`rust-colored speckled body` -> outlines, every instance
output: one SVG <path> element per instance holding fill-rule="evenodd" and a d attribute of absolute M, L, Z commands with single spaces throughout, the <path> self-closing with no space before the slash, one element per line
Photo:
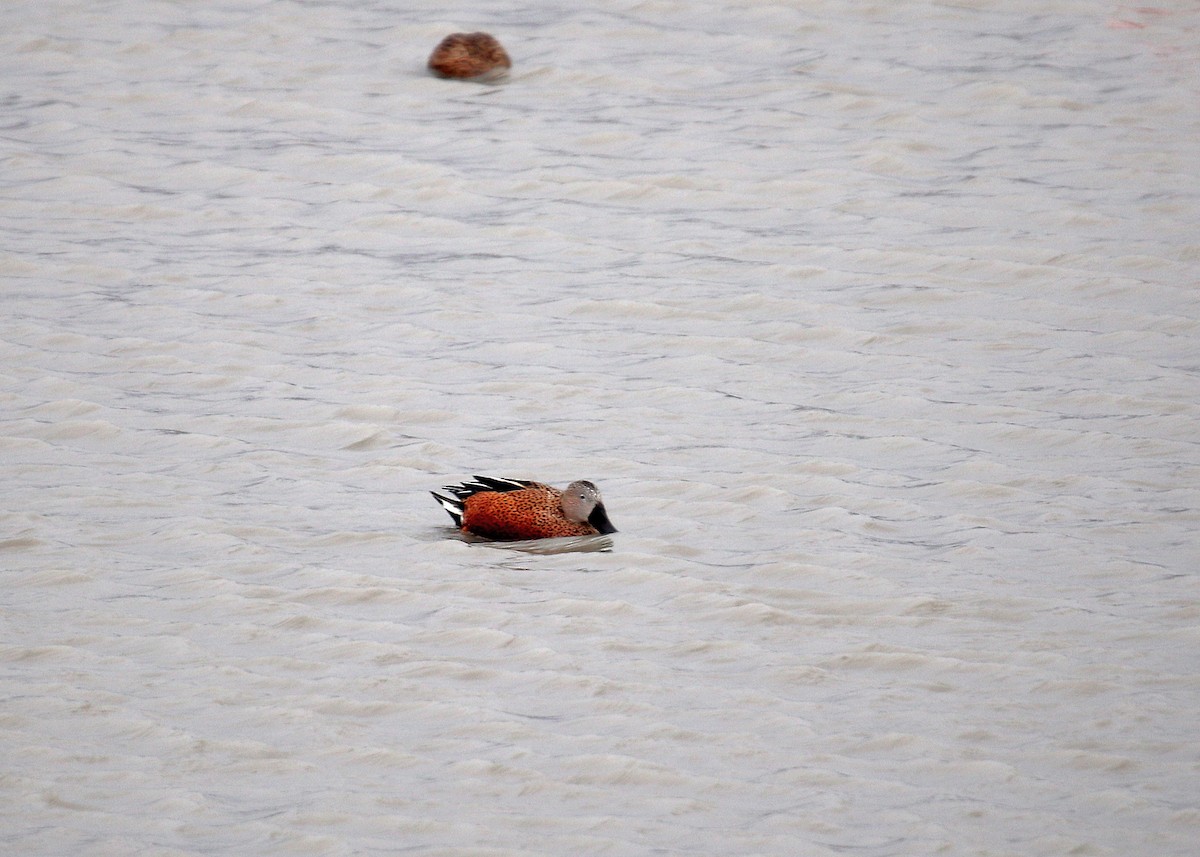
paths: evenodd
<path fill-rule="evenodd" d="M 451 516 L 463 532 L 497 540 L 521 540 L 600 535 L 617 531 L 609 520 L 598 490 L 593 483 L 586 481 L 572 482 L 564 492 L 543 483 L 522 480 L 500 479 L 476 476 L 476 481 L 445 487 L 446 496 L 433 492 L 435 498 Z"/>
<path fill-rule="evenodd" d="M 463 531 L 495 539 L 528 539 L 595 535 L 599 532 L 589 524 L 572 522 L 563 516 L 559 503 L 561 492 L 549 486 L 536 484 L 526 489 L 508 492 L 482 492 L 468 497 L 464 502 Z"/>
<path fill-rule="evenodd" d="M 497 39 L 486 32 L 455 33 L 448 36 L 435 48 L 428 61 L 429 68 L 438 75 L 449 78 L 494 78 L 503 75 L 511 66 L 511 60 Z"/>

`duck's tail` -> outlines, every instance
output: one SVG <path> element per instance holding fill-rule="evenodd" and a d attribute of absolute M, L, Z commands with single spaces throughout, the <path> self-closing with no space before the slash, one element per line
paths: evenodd
<path fill-rule="evenodd" d="M 463 500 L 444 496 L 436 492 L 430 492 L 439 505 L 450 515 L 456 526 L 461 527 L 463 514 Z M 450 490 L 448 487 L 442 490 Z"/>
<path fill-rule="evenodd" d="M 527 480 L 503 479 L 475 475 L 473 482 L 465 482 L 455 485 L 444 486 L 441 490 L 452 496 L 430 492 L 437 502 L 452 518 L 456 526 L 462 527 L 464 500 L 477 493 L 490 491 L 503 493 L 527 488 L 533 483 Z"/>

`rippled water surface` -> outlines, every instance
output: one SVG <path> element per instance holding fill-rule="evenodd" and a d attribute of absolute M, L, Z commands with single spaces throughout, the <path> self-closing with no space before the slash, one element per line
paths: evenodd
<path fill-rule="evenodd" d="M 0 5 L 0 296 L 0 630 L 0 841 L 16 855 L 835 855 L 1193 855 L 1200 835 L 1200 585 L 1200 146 L 1200 6 L 1137 7 L 1085 1 L 535 3 L 151 2 Z M 477 474 L 599 484 L 618 532 L 604 551 L 519 550 L 464 542 L 427 492 Z M 426 54 L 449 31 L 493 31 L 515 60 L 502 85 L 439 81 L 423 71 Z"/>

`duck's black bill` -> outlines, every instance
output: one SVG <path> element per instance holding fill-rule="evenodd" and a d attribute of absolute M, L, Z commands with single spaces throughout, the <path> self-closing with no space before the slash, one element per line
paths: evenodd
<path fill-rule="evenodd" d="M 616 528 L 609 519 L 603 504 L 597 504 L 588 518 L 588 523 L 596 529 L 601 534 L 609 534 L 617 532 Z"/>

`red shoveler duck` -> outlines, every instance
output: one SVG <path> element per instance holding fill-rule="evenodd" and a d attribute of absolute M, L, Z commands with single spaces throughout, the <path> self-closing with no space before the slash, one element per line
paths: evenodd
<path fill-rule="evenodd" d="M 499 41 L 493 36 L 484 32 L 454 33 L 448 36 L 435 48 L 428 61 L 428 68 L 442 78 L 493 80 L 505 75 L 511 66 L 511 60 Z"/>
<path fill-rule="evenodd" d="M 463 532 L 490 539 L 509 541 L 611 534 L 617 531 L 608 517 L 600 492 L 592 482 L 583 480 L 573 482 L 562 491 L 540 482 L 475 476 L 475 481 L 446 486 L 442 490 L 451 496 L 430 492 Z"/>

